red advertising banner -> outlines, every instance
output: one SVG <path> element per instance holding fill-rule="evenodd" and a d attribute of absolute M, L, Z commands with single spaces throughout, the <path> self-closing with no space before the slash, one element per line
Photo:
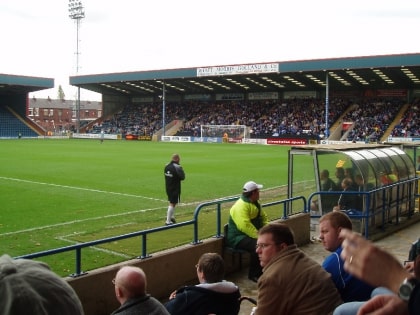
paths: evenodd
<path fill-rule="evenodd" d="M 138 136 L 137 135 L 127 134 L 125 137 L 126 140 L 137 140 L 138 138 Z"/>
<path fill-rule="evenodd" d="M 366 97 L 406 97 L 408 93 L 408 90 L 404 89 L 392 89 L 388 90 L 365 90 L 364 95 Z"/>
<path fill-rule="evenodd" d="M 309 142 L 308 141 L 307 139 L 289 138 L 268 138 L 267 140 L 267 144 L 278 145 L 305 145 Z"/>
<path fill-rule="evenodd" d="M 399 97 L 406 97 L 407 95 L 407 90 L 403 89 L 394 89 L 390 90 L 377 90 L 377 96 L 380 97 L 390 96 Z"/>
<path fill-rule="evenodd" d="M 125 136 L 125 139 L 128 140 L 134 140 L 147 141 L 151 141 L 152 139 L 152 137 L 150 136 L 141 136 L 129 134 Z"/>

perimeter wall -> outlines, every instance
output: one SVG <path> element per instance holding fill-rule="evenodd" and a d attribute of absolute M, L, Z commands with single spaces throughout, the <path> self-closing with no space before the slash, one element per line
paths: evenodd
<path fill-rule="evenodd" d="M 76 278 L 65 278 L 68 282 L 76 291 L 82 303 L 86 315 L 107 315 L 111 314 L 113 310 L 117 309 L 119 305 L 115 297 L 114 286 L 111 281 L 121 266 L 130 265 L 141 267 L 145 272 L 147 276 L 148 286 L 148 293 L 160 300 L 165 302 L 170 293 L 181 286 L 197 283 L 195 265 L 202 254 L 208 252 L 216 252 L 224 256 L 228 274 L 239 269 L 239 262 L 238 257 L 233 257 L 224 250 L 224 242 L 223 237 L 206 239 L 202 243 L 195 245 L 186 245 L 153 254 L 150 258 L 142 259 L 134 259 L 117 264 L 90 271 L 86 274 Z M 303 245 L 309 243 L 310 239 L 310 217 L 309 213 L 292 215 L 287 220 L 279 220 L 275 222 L 282 222 L 290 226 L 293 230 L 295 234 L 295 240 L 298 245 Z M 248 255 L 244 255 L 244 260 L 243 264 L 246 268 L 249 259 Z"/>

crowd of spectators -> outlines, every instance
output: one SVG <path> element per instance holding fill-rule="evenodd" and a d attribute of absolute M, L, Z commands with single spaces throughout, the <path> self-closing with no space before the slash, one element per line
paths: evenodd
<path fill-rule="evenodd" d="M 299 99 L 252 101 L 237 100 L 233 101 L 189 101 L 181 103 L 167 103 L 165 107 L 165 119 L 166 123 L 176 120 L 181 120 L 183 125 L 176 135 L 183 136 L 201 136 L 201 125 L 246 125 L 249 129 L 251 138 L 263 138 L 281 136 L 296 136 L 305 135 L 316 136 L 322 139 L 325 134 L 325 99 L 304 98 L 306 99 Z M 353 122 L 353 128 L 347 134 L 346 140 L 353 141 L 378 142 L 404 103 L 403 99 L 382 99 L 356 100 L 333 98 L 329 101 L 328 118 L 328 127 L 332 126 L 349 107 L 354 106 L 342 119 L 342 121 Z M 111 118 L 93 126 L 88 132 L 99 133 L 103 130 L 106 133 L 115 133 L 151 136 L 162 128 L 162 104 L 158 102 L 150 104 L 129 104 Z M 418 102 L 414 102 L 392 133 L 393 136 L 412 136 L 419 135 L 419 127 Z"/>
<path fill-rule="evenodd" d="M 295 99 L 291 100 L 286 100 L 281 102 L 277 102 L 271 106 L 257 119 L 250 124 L 253 137 L 258 138 L 264 138 L 272 136 L 278 136 L 291 135 L 298 136 L 304 134 L 322 136 L 325 132 L 325 104 L 324 100 L 316 99 Z M 330 126 L 340 115 L 345 108 L 349 105 L 346 101 L 339 99 L 335 99 L 330 102 L 329 106 L 328 125 Z"/>
<path fill-rule="evenodd" d="M 245 125 L 250 127 L 250 136 L 254 138 L 265 138 L 273 136 L 296 135 L 323 135 L 325 130 L 325 104 L 324 100 L 316 99 L 291 99 L 293 100 L 271 101 L 257 101 L 249 102 L 243 101 L 227 102 L 216 104 L 208 104 L 195 121 L 191 122 L 187 122 L 178 135 L 200 136 L 200 126 L 212 124 L 217 125 L 227 125 L 231 124 L 240 125 Z M 330 102 L 328 123 L 330 126 L 350 103 L 340 99 L 335 99 Z"/>
<path fill-rule="evenodd" d="M 98 133 L 102 130 L 106 133 L 119 133 L 124 135 L 128 134 L 139 135 L 146 135 L 151 136 L 157 131 L 162 128 L 162 105 L 159 103 L 154 103 L 143 105 L 133 104 L 127 104 L 124 108 L 109 119 L 105 120 L 100 124 L 95 125 L 87 132 Z M 175 103 L 173 107 L 169 104 L 166 108 L 166 121 L 169 122 L 175 119 L 182 119 L 188 113 L 184 112 L 187 107 Z"/>
<path fill-rule="evenodd" d="M 410 105 L 410 106 L 403 116 L 399 122 L 392 131 L 391 136 L 396 137 L 420 137 L 420 114 L 419 116 L 420 99 L 415 99 Z"/>
<path fill-rule="evenodd" d="M 381 138 L 389 126 L 404 103 L 404 101 L 400 99 L 390 99 L 386 100 L 379 99 L 369 100 L 355 106 L 356 107 L 343 117 L 343 121 L 350 121 L 354 123 L 353 127 L 347 135 L 347 141 L 379 142 Z"/>

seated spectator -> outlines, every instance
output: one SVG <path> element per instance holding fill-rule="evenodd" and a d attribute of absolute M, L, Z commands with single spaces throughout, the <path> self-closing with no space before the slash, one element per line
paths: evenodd
<path fill-rule="evenodd" d="M 319 221 L 320 235 L 319 237 L 325 249 L 332 253 L 326 258 L 322 264 L 322 266 L 326 271 L 330 273 L 333 280 L 344 302 L 357 301 L 365 301 L 369 299 L 374 288 L 353 276 L 343 269 L 344 262 L 340 257 L 343 239 L 340 235 L 340 232 L 343 228 L 351 230 L 352 228 L 352 223 L 349 217 L 344 213 L 339 211 L 337 212 L 330 212 L 322 216 Z"/>
<path fill-rule="evenodd" d="M 338 190 L 337 186 L 334 181 L 330 178 L 329 173 L 330 172 L 326 169 L 325 169 L 321 171 L 320 175 L 321 187 L 321 191 L 336 191 Z"/>
<path fill-rule="evenodd" d="M 239 314 L 240 304 L 239 300 L 240 296 L 239 288 L 234 283 L 223 280 L 225 275 L 225 267 L 223 259 L 218 253 L 205 253 L 200 258 L 196 266 L 197 276 L 199 281 L 198 285 L 187 286 L 173 292 L 170 296 L 168 302 L 164 305 L 171 315 L 196 315 L 219 314 Z"/>
<path fill-rule="evenodd" d="M 268 222 L 268 218 L 266 213 L 259 202 L 260 193 L 259 192 L 263 186 L 251 181 L 244 183 L 241 197 L 237 200 L 231 208 L 230 213 L 228 227 L 228 234 L 227 238 L 229 245 L 235 248 L 246 250 L 250 253 L 250 259 L 248 277 L 251 281 L 257 282 L 258 279 L 262 272 L 262 270 L 255 248 L 257 240 L 258 230 Z"/>
<path fill-rule="evenodd" d="M 0 257 L 0 314 L 17 315 L 25 314 L 38 315 L 75 315 L 84 314 L 81 303 L 76 293 L 67 282 L 50 270 L 50 268 L 44 263 L 36 261 L 24 259 L 19 259 L 13 260 L 9 255 L 4 255 Z"/>
<path fill-rule="evenodd" d="M 113 282 L 115 286 L 115 294 L 118 301 L 121 305 L 118 309 L 113 312 L 112 315 L 116 314 L 121 315 L 169 315 L 169 314 L 163 305 L 156 299 L 146 293 L 147 283 L 146 275 L 141 268 L 132 266 L 123 266 L 117 273 Z"/>
<path fill-rule="evenodd" d="M 337 307 L 332 315 L 356 315 L 360 309 L 364 306 L 365 302 L 351 302 L 349 303 L 345 303 Z M 415 241 L 410 249 L 408 257 L 408 261 L 405 261 L 404 268 L 415 276 L 415 268 L 414 264 L 416 260 L 420 253 L 420 245 L 419 240 Z M 388 289 L 380 287 L 373 290 L 371 297 L 372 299 L 378 295 L 392 295 L 396 296 L 394 292 L 393 292 Z M 382 298 L 386 300 L 391 299 L 392 298 Z"/>
<path fill-rule="evenodd" d="M 344 168 L 342 167 L 337 167 L 336 170 L 335 175 L 337 179 L 336 183 L 336 187 L 337 187 L 339 191 L 342 186 L 342 182 L 345 177 Z"/>
<path fill-rule="evenodd" d="M 380 178 L 381 186 L 385 186 L 390 185 L 397 181 L 398 179 L 395 174 L 394 174 L 391 172 L 381 172 L 380 174 Z"/>
<path fill-rule="evenodd" d="M 420 254 L 420 237 L 419 239 L 412 243 L 412 245 L 409 251 L 408 259 L 409 260 L 405 261 L 405 266 L 404 264 L 405 269 L 412 273 L 414 273 L 415 269 L 414 263 L 418 256 L 419 258 Z"/>
<path fill-rule="evenodd" d="M 319 264 L 297 248 L 292 230 L 285 224 L 279 223 L 271 223 L 259 229 L 256 251 L 259 257 L 263 272 L 258 281 L 258 295 L 255 315 L 277 315 L 291 314 L 295 315 L 310 314 L 332 314 L 333 311 L 342 301 L 329 273 L 324 270 Z"/>
<path fill-rule="evenodd" d="M 360 194 L 351 194 L 343 193 L 345 194 L 341 194 L 338 200 L 337 205 L 334 210 L 343 210 L 347 211 L 356 210 L 361 211 L 363 207 L 362 198 L 358 195 Z M 344 192 L 349 192 L 354 191 L 353 188 L 353 183 L 351 179 L 349 178 L 343 178 L 341 186 Z"/>
<path fill-rule="evenodd" d="M 366 301 L 358 301 L 346 302 L 340 305 L 334 310 L 333 315 L 357 315 L 358 312 L 361 307 L 376 296 L 381 295 L 395 295 L 393 292 L 386 288 L 382 287 L 376 287 L 372 292 L 370 299 Z"/>
<path fill-rule="evenodd" d="M 420 136 L 420 120 L 419 109 L 420 99 L 414 99 L 412 103 L 398 123 L 392 131 L 391 136 L 394 137 L 416 137 Z"/>
<path fill-rule="evenodd" d="M 346 178 L 350 178 L 352 182 L 352 190 L 357 190 L 357 187 L 355 183 L 354 176 L 354 172 L 352 167 L 349 167 L 344 169 L 344 173 Z"/>
<path fill-rule="evenodd" d="M 360 174 L 356 174 L 354 178 L 355 179 L 355 183 L 357 186 L 357 190 L 360 191 L 370 191 L 374 189 L 376 189 L 375 188 L 374 184 L 370 183 L 365 183 L 365 181 L 362 175 Z"/>
<path fill-rule="evenodd" d="M 321 181 L 320 185 L 321 191 L 334 191 L 341 190 L 341 188 L 337 187 L 336 183 L 331 179 L 329 175 L 329 170 L 325 169 L 321 171 L 320 176 L 320 181 Z M 334 206 L 336 205 L 337 195 L 326 195 L 326 194 L 320 196 L 321 202 L 322 213 L 326 213 L 332 211 Z"/>
<path fill-rule="evenodd" d="M 414 262 L 414 275 L 409 273 L 399 262 L 396 258 L 389 253 L 377 247 L 360 235 L 345 229 L 340 232 L 340 236 L 344 238 L 341 257 L 345 262 L 344 267 L 347 271 L 361 279 L 375 286 L 383 286 L 390 290 L 395 294 L 383 295 L 378 295 L 361 305 L 357 313 L 359 315 L 371 314 L 392 315 L 410 315 L 419 314 L 420 306 L 420 282 L 419 278 L 420 270 L 420 256 L 417 256 Z M 339 308 L 343 308 L 344 304 Z"/>
<path fill-rule="evenodd" d="M 342 118 L 346 121 L 354 121 L 354 126 L 347 136 L 347 140 L 350 141 L 378 142 L 400 109 L 403 102 L 401 99 L 368 99 L 364 100 L 360 100 L 364 103 L 355 106 L 353 110 L 350 111 Z"/>

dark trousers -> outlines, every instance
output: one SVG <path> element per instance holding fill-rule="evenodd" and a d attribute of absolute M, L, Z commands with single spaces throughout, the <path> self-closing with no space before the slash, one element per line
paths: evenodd
<path fill-rule="evenodd" d="M 250 278 L 259 278 L 262 273 L 262 269 L 256 250 L 257 239 L 255 239 L 247 236 L 239 242 L 236 247 L 239 249 L 247 250 L 250 254 L 250 260 L 248 276 Z"/>

